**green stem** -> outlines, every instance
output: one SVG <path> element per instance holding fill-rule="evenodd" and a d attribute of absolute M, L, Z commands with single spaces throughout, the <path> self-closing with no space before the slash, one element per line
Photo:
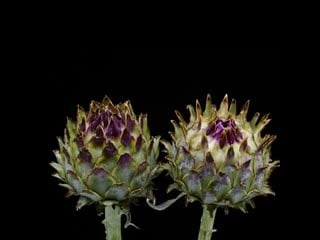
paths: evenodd
<path fill-rule="evenodd" d="M 106 239 L 107 240 L 121 240 L 121 218 L 122 212 L 119 206 L 111 206 L 107 205 L 106 207 L 105 205 L 105 220 L 104 218 L 103 224 L 105 225 Z"/>
<path fill-rule="evenodd" d="M 213 226 L 215 218 L 217 208 L 215 207 L 204 205 L 203 207 L 203 211 L 201 219 L 200 229 L 199 231 L 198 240 L 211 240 L 212 235 L 213 231 Z"/>

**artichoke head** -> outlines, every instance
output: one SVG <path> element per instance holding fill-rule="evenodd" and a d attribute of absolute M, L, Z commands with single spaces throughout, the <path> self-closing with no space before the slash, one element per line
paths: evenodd
<path fill-rule="evenodd" d="M 175 112 L 180 122 L 172 121 L 174 128 L 174 132 L 170 134 L 172 138 L 172 143 L 163 141 L 167 154 L 168 161 L 167 166 L 168 171 L 174 182 L 168 190 L 176 189 L 182 192 L 186 193 L 189 201 L 199 201 L 203 204 L 208 205 L 237 208 L 245 211 L 247 202 L 253 205 L 252 199 L 257 196 L 273 193 L 268 185 L 268 179 L 273 169 L 278 165 L 278 161 L 273 162 L 270 158 L 270 146 L 276 137 L 268 134 L 261 138 L 261 131 L 269 123 L 268 115 L 263 116 L 258 122 L 259 113 L 256 113 L 250 121 L 247 121 L 247 114 L 249 105 L 249 101 L 244 105 L 239 114 L 237 114 L 236 107 L 236 102 L 234 99 L 229 106 L 227 94 L 223 99 L 218 109 L 212 104 L 210 95 L 207 95 L 205 110 L 203 112 L 197 100 L 195 109 L 192 105 L 187 106 L 190 113 L 190 119 L 187 123 L 178 111 Z"/>
<path fill-rule="evenodd" d="M 59 150 L 54 151 L 56 158 L 56 162 L 50 163 L 57 172 L 53 175 L 62 181 L 60 185 L 68 189 L 68 195 L 75 195 L 80 197 L 78 203 L 78 209 L 84 205 L 94 203 L 105 203 L 126 204 L 138 197 L 145 197 L 152 198 L 151 180 L 156 176 L 158 167 L 157 160 L 159 153 L 159 137 L 151 137 L 147 123 L 147 116 L 142 114 L 137 118 L 129 101 L 115 105 L 111 101 L 107 96 L 101 103 L 93 101 L 91 102 L 89 113 L 85 112 L 83 108 L 78 107 L 77 118 L 75 122 L 68 119 L 63 140 L 58 138 L 59 146 Z"/>

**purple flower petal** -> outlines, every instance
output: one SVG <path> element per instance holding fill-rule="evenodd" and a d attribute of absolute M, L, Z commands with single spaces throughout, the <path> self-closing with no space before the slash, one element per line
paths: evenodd
<path fill-rule="evenodd" d="M 223 134 L 219 137 L 221 138 L 217 140 L 219 140 L 219 144 L 220 148 L 222 148 L 226 145 L 227 141 L 226 136 L 227 135 Z"/>
<path fill-rule="evenodd" d="M 85 146 L 84 145 L 84 144 L 82 136 L 78 134 L 76 137 L 75 142 L 76 140 L 76 143 L 80 149 Z"/>
<path fill-rule="evenodd" d="M 133 130 L 135 126 L 135 121 L 131 119 L 131 118 L 128 114 L 127 116 L 127 128 L 130 132 L 133 131 Z"/>
<path fill-rule="evenodd" d="M 107 174 L 107 172 L 102 168 L 95 168 L 92 173 L 97 176 L 101 178 L 105 178 Z"/>
<path fill-rule="evenodd" d="M 143 142 L 142 135 L 139 135 L 139 136 L 136 141 L 136 151 L 139 151 L 141 149 L 142 143 Z"/>
<path fill-rule="evenodd" d="M 79 127 L 80 132 L 85 132 L 85 127 L 86 129 L 85 123 L 85 119 L 82 119 L 82 121 Z"/>
<path fill-rule="evenodd" d="M 206 132 L 207 137 L 208 135 L 212 135 L 214 133 L 215 129 L 215 123 L 211 124 L 210 124 L 207 129 Z"/>
<path fill-rule="evenodd" d="M 94 132 L 97 128 L 101 122 L 101 120 L 100 115 L 99 117 L 93 120 L 89 125 L 89 129 Z"/>
<path fill-rule="evenodd" d="M 85 162 L 91 162 L 92 158 L 91 154 L 90 153 L 87 149 L 83 149 L 79 154 L 79 158 L 83 160 Z"/>
<path fill-rule="evenodd" d="M 99 146 L 100 146 L 105 142 L 104 133 L 101 127 L 98 127 L 96 131 L 96 135 L 93 139 L 94 143 Z"/>
<path fill-rule="evenodd" d="M 219 119 L 216 119 L 214 123 L 209 124 L 209 125 L 206 130 L 206 135 L 212 137 L 210 138 L 216 139 L 219 143 L 220 147 L 223 148 L 226 144 L 231 145 L 236 142 L 238 142 L 242 139 L 242 135 L 234 120 L 232 119 L 223 120 L 218 118 Z"/>
<path fill-rule="evenodd" d="M 109 141 L 106 145 L 103 151 L 104 155 L 109 158 L 114 156 L 117 152 L 117 148 Z"/>
<path fill-rule="evenodd" d="M 110 113 L 108 111 L 104 111 L 101 115 L 101 121 L 103 124 L 103 126 L 108 126 L 110 117 Z"/>
<path fill-rule="evenodd" d="M 121 130 L 118 124 L 113 119 L 109 124 L 109 125 L 106 129 L 106 135 L 109 137 L 118 137 L 120 135 L 121 131 Z"/>
<path fill-rule="evenodd" d="M 121 139 L 121 143 L 125 146 L 126 146 L 130 145 L 131 141 L 133 138 L 130 134 L 130 132 L 126 129 L 125 129 L 122 134 Z"/>
<path fill-rule="evenodd" d="M 122 168 L 123 168 L 127 167 L 132 160 L 132 157 L 127 153 L 124 154 L 120 156 L 122 157 L 119 158 L 118 165 Z"/>

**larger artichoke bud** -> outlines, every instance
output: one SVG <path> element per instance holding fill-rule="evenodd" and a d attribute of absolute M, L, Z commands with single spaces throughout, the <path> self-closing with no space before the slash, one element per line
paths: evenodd
<path fill-rule="evenodd" d="M 55 176 L 63 182 L 61 186 L 66 187 L 69 191 L 68 195 L 73 195 L 80 196 L 77 207 L 79 208 L 86 204 L 97 203 L 107 206 L 116 206 L 120 209 L 127 209 L 129 203 L 134 199 L 138 197 L 152 197 L 151 180 L 155 177 L 157 170 L 157 165 L 159 137 L 151 138 L 147 122 L 147 115 L 136 116 L 129 101 L 115 105 L 107 97 L 100 103 L 92 100 L 88 114 L 80 106 L 78 110 L 76 123 L 68 119 L 63 141 L 58 137 L 60 150 L 54 151 L 57 161 L 51 164 L 56 170 Z M 117 234 L 116 239 L 120 239 Z M 118 214 L 114 212 L 111 214 Z"/>
<path fill-rule="evenodd" d="M 210 95 L 207 95 L 205 110 L 202 110 L 197 100 L 195 109 L 190 105 L 187 107 L 190 112 L 190 121 L 187 123 L 179 112 L 176 112 L 180 123 L 172 122 L 174 126 L 174 131 L 171 135 L 173 140 L 172 144 L 164 142 L 166 148 L 169 167 L 169 173 L 175 182 L 169 189 L 176 189 L 185 193 L 190 201 L 198 200 L 204 205 L 212 206 L 216 208 L 220 206 L 240 209 L 244 211 L 247 203 L 253 204 L 252 199 L 260 195 L 273 194 L 268 185 L 268 179 L 273 169 L 277 166 L 278 162 L 270 160 L 270 146 L 276 137 L 272 135 L 266 135 L 261 138 L 261 131 L 269 123 L 268 115 L 263 116 L 258 122 L 259 113 L 255 114 L 251 121 L 247 121 L 247 114 L 249 105 L 249 101 L 244 105 L 239 114 L 236 111 L 236 102 L 234 99 L 229 106 L 227 94 L 223 99 L 218 110 L 212 103 Z"/>

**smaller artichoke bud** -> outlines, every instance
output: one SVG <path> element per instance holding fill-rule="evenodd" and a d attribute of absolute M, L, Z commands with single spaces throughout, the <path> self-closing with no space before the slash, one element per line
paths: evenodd
<path fill-rule="evenodd" d="M 136 116 L 129 101 L 115 105 L 111 101 L 107 96 L 101 103 L 93 101 L 91 102 L 89 112 L 85 112 L 80 106 L 78 110 L 76 123 L 68 119 L 64 139 L 58 138 L 59 144 L 59 150 L 54 151 L 57 161 L 50 164 L 55 168 L 56 172 L 55 176 L 63 182 L 61 186 L 66 187 L 69 191 L 68 195 L 75 195 L 80 197 L 78 203 L 78 209 L 84 205 L 94 203 L 101 203 L 105 205 L 107 202 L 121 206 L 127 206 L 129 202 L 138 197 L 152 197 L 151 181 L 156 175 L 158 166 L 157 165 L 159 137 L 151 138 L 147 122 L 147 115 Z"/>
<path fill-rule="evenodd" d="M 180 113 L 176 112 L 179 122 L 172 121 L 174 127 L 174 131 L 171 135 L 173 140 L 172 143 L 163 141 L 167 154 L 169 174 L 175 182 L 169 189 L 176 189 L 186 194 L 189 201 L 199 201 L 204 205 L 219 207 L 219 206 L 237 208 L 244 211 L 247 203 L 253 204 L 252 199 L 260 195 L 273 194 L 268 184 L 268 179 L 273 169 L 278 165 L 278 161 L 272 161 L 270 158 L 270 146 L 276 137 L 271 135 L 261 136 L 261 132 L 270 120 L 267 115 L 263 116 L 258 122 L 259 113 L 255 114 L 251 121 L 247 121 L 247 114 L 249 105 L 249 101 L 243 106 L 239 114 L 237 114 L 236 107 L 236 101 L 233 99 L 230 105 L 226 94 L 218 109 L 212 104 L 210 95 L 208 94 L 204 111 L 202 111 L 200 104 L 196 100 L 196 107 L 189 105 L 190 118 L 189 122 L 185 121 Z"/>

